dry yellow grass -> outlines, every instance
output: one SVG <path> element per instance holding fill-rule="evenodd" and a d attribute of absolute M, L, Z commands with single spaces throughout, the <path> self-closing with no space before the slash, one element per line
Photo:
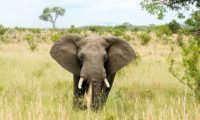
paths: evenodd
<path fill-rule="evenodd" d="M 190 90 L 175 79 L 168 71 L 168 67 L 167 59 L 170 46 L 161 44 L 162 43 L 153 42 L 146 46 L 142 46 L 136 41 L 129 42 L 133 45 L 135 50 L 141 55 L 141 59 L 137 65 L 133 63 L 121 70 L 118 74 L 113 87 L 107 103 L 104 109 L 96 113 L 89 111 L 76 111 L 72 109 L 72 75 L 58 65 L 49 55 L 50 44 L 39 44 L 38 49 L 34 52 L 30 51 L 27 43 L 9 44 L 0 44 L 0 119 L 5 120 L 23 120 L 21 119 L 30 120 L 74 120 L 79 119 L 87 120 L 91 119 L 100 120 L 104 119 L 107 120 L 152 120 L 200 120 L 200 105 L 195 102 L 195 98 L 193 94 Z"/>

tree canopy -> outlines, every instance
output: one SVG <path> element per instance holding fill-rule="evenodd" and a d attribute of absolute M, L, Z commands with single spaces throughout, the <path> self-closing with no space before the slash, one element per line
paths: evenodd
<path fill-rule="evenodd" d="M 196 8 L 200 8 L 200 0 L 142 0 L 142 2 L 140 3 L 143 9 L 147 10 L 150 14 L 156 14 L 158 17 L 158 19 L 163 19 L 164 15 L 164 13 L 168 10 L 166 9 L 178 11 L 185 9 L 188 10 L 192 8 L 191 6 L 195 6 Z M 178 13 L 178 17 L 180 18 L 184 18 L 184 15 L 182 13 Z"/>

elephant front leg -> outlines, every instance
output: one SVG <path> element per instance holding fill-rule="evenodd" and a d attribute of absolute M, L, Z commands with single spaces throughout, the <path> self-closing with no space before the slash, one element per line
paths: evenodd
<path fill-rule="evenodd" d="M 80 77 L 74 75 L 74 92 L 73 103 L 73 107 L 74 109 L 78 109 L 85 110 L 87 108 L 83 101 L 86 87 L 86 83 L 87 84 L 85 80 L 82 85 L 82 89 L 79 89 L 78 86 L 79 79 Z"/>
<path fill-rule="evenodd" d="M 103 96 L 102 103 L 103 106 L 106 102 L 111 89 L 113 84 L 116 73 L 115 73 L 111 75 L 108 75 L 107 78 L 109 82 L 110 86 L 108 89 L 105 84 L 104 84 L 102 92 L 103 92 Z"/>

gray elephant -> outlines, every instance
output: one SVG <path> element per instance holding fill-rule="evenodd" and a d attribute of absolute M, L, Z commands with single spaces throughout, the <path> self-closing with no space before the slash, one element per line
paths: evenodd
<path fill-rule="evenodd" d="M 84 109 L 88 107 L 82 103 L 82 99 L 85 93 L 89 94 L 88 104 L 89 108 L 92 108 L 93 110 L 97 110 L 104 105 L 106 101 L 110 91 L 117 71 L 131 62 L 136 56 L 130 45 L 125 41 L 117 37 L 101 37 L 97 35 L 91 35 L 86 37 L 82 37 L 75 35 L 70 34 L 63 37 L 59 40 L 55 42 L 50 51 L 51 56 L 64 68 L 73 74 L 74 88 L 74 93 L 73 104 L 75 108 Z"/>

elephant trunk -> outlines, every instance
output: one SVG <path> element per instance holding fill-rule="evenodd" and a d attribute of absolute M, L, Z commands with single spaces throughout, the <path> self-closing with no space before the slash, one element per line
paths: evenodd
<path fill-rule="evenodd" d="M 92 87 L 93 85 L 92 90 L 92 104 L 91 104 L 93 109 L 96 110 L 98 110 L 102 103 L 102 81 L 94 80 L 92 82 Z"/>
<path fill-rule="evenodd" d="M 80 89 L 82 84 L 83 79 L 88 81 L 89 85 L 87 88 L 88 88 L 87 93 L 88 109 L 89 108 L 91 107 L 93 110 L 97 110 L 101 105 L 102 101 L 102 88 L 103 84 L 106 84 L 107 87 L 110 87 L 109 83 L 107 79 L 105 79 L 106 77 L 106 72 L 102 62 L 100 62 L 97 64 L 94 60 L 97 60 L 94 58 L 92 59 L 95 59 L 88 62 L 85 61 L 81 70 L 81 75 L 80 73 L 81 79 L 79 81 L 79 87 Z"/>

